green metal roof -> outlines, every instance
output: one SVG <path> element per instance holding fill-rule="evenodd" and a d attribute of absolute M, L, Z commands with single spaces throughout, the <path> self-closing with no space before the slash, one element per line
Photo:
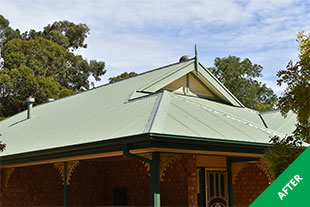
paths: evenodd
<path fill-rule="evenodd" d="M 295 125 L 297 122 L 297 116 L 291 111 L 290 110 L 286 117 L 283 117 L 281 114 L 280 110 L 273 110 L 275 111 L 262 112 L 261 115 L 263 118 L 268 128 L 278 131 L 285 134 L 291 134 L 295 129 L 296 128 Z"/>
<path fill-rule="evenodd" d="M 185 62 L 177 63 L 143 73 L 137 76 L 111 84 L 106 85 L 68 97 L 34 107 L 32 111 L 32 117 L 27 119 L 26 111 L 20 113 L 0 122 L 1 141 L 7 144 L 7 148 L 0 156 L 7 156 L 17 154 L 97 142 L 136 135 L 151 133 L 191 137 L 216 140 L 227 142 L 231 141 L 235 142 L 258 143 L 265 144 L 269 142 L 269 137 L 276 134 L 282 136 L 290 130 L 282 131 L 281 124 L 275 125 L 271 115 L 266 113 L 262 115 L 271 128 L 266 128 L 258 112 L 245 108 L 206 68 L 199 64 L 199 72 L 211 85 L 213 90 L 220 94 L 228 104 L 220 103 L 203 98 L 178 94 L 173 92 L 162 90 L 162 88 L 186 74 L 194 70 L 194 58 Z"/>

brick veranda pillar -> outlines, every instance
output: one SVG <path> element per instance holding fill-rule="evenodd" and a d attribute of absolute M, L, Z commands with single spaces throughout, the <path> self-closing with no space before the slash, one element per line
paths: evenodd
<path fill-rule="evenodd" d="M 187 172 L 188 198 L 188 207 L 197 207 L 198 205 L 197 186 L 197 173 L 196 160 L 196 156 L 194 155 L 188 155 L 187 162 Z"/>
<path fill-rule="evenodd" d="M 156 152 L 153 152 L 152 155 L 152 160 L 150 163 L 150 194 L 151 192 L 150 199 L 150 203 L 152 207 L 159 207 L 160 205 L 160 153 Z"/>

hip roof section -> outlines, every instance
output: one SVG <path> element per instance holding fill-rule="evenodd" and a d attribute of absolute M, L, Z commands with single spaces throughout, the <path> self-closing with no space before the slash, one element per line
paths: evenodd
<path fill-rule="evenodd" d="M 264 144 L 269 143 L 269 137 L 273 135 L 283 135 L 283 133 L 275 131 L 281 127 L 266 128 L 258 112 L 245 108 L 201 63 L 195 71 L 195 60 L 191 59 L 187 61 L 173 64 L 140 74 L 140 75 L 74 95 L 34 107 L 32 111 L 32 117 L 27 119 L 26 111 L 20 113 L 0 122 L 1 141 L 7 144 L 7 148 L 0 156 L 6 156 L 23 153 L 90 143 L 143 134 L 151 133 L 186 136 L 195 140 L 195 138 L 216 140 L 260 143 Z M 215 95 L 218 99 L 214 100 L 189 93 L 180 94 L 179 92 L 163 90 L 166 86 L 188 74 L 195 75 L 195 79 Z M 263 114 L 267 121 L 267 125 L 273 123 L 271 115 Z"/>

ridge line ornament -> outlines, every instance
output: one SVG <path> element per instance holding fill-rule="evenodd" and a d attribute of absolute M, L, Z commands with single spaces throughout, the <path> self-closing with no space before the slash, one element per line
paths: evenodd
<path fill-rule="evenodd" d="M 67 162 L 67 175 L 66 182 L 68 186 L 70 183 L 70 178 L 72 174 L 74 169 L 79 165 L 79 161 L 71 161 Z M 60 174 L 62 178 L 62 182 L 63 186 L 65 182 L 64 173 L 64 162 L 60 163 L 55 163 L 54 166 L 58 171 Z"/>
<path fill-rule="evenodd" d="M 173 162 L 180 158 L 180 156 L 179 155 L 171 154 L 165 154 L 161 153 L 160 156 L 160 181 L 163 182 L 164 180 L 164 178 L 163 178 L 168 168 L 171 164 Z M 146 168 L 147 172 L 148 172 L 148 176 L 150 176 L 150 163 L 148 162 L 139 161 L 143 163 Z M 151 161 L 152 159 L 152 154 L 144 154 L 140 156 L 150 159 Z"/>

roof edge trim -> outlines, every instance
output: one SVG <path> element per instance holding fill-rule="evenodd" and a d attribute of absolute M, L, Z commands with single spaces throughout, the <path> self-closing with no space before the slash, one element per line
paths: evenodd
<path fill-rule="evenodd" d="M 198 71 L 208 80 L 211 81 L 205 76 L 210 76 L 210 78 L 212 78 L 214 82 L 209 82 L 217 89 L 221 88 L 224 90 L 222 91 L 218 91 L 233 105 L 239 107 L 245 107 L 228 89 L 213 75 L 210 71 L 199 62 L 199 66 L 203 69 Z"/>
<path fill-rule="evenodd" d="M 182 63 L 181 63 L 180 67 L 177 68 L 172 71 L 170 71 L 164 75 L 164 76 L 159 79 L 157 79 L 148 84 L 141 87 L 137 89 L 137 91 L 152 92 L 154 92 L 153 93 L 172 82 L 186 74 L 193 70 L 190 66 L 194 64 L 193 60 L 192 60 Z"/>

